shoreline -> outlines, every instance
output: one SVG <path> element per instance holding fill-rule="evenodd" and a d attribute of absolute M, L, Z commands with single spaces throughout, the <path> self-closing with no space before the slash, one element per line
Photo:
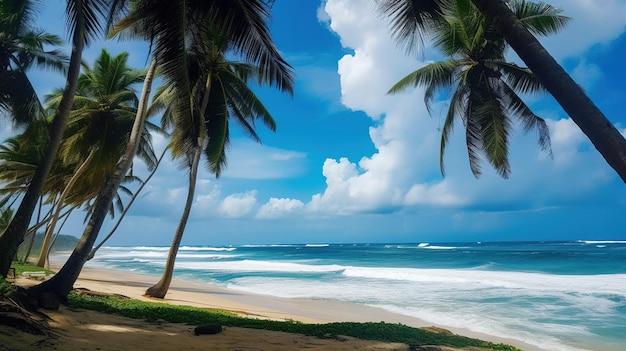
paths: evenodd
<path fill-rule="evenodd" d="M 144 296 L 144 291 L 158 281 L 159 276 L 101 267 L 85 265 L 73 288 L 83 288 L 99 292 L 124 295 L 139 300 L 180 305 L 228 310 L 253 318 L 264 318 L 278 320 L 292 320 L 308 323 L 355 322 L 375 322 L 398 323 L 413 327 L 433 327 L 446 329 L 456 334 L 497 343 L 509 344 L 525 351 L 545 351 L 547 350 L 519 340 L 485 334 L 461 328 L 453 328 L 443 325 L 435 325 L 421 319 L 391 312 L 381 308 L 353 304 L 337 301 L 294 298 L 284 298 L 266 295 L 259 295 L 225 288 L 214 285 L 177 279 L 173 279 L 168 292 L 163 300 Z M 52 258 L 51 269 L 58 270 L 64 261 L 59 256 Z"/>

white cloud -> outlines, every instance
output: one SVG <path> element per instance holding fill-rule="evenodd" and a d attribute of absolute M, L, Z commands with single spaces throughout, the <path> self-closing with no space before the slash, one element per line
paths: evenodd
<path fill-rule="evenodd" d="M 257 202 L 256 195 L 257 197 L 257 192 L 254 190 L 243 193 L 233 194 L 224 198 L 219 206 L 218 210 L 221 215 L 228 218 L 240 218 L 244 217 L 248 215 L 253 211 L 256 206 Z"/>
<path fill-rule="evenodd" d="M 424 204 L 429 205 L 436 205 L 446 207 L 455 207 L 463 205 L 467 202 L 461 196 L 451 189 L 450 183 L 447 181 L 442 181 L 431 186 L 424 184 L 417 184 L 412 187 L 406 195 L 405 202 L 408 205 Z"/>
<path fill-rule="evenodd" d="M 626 28 L 626 0 L 605 0 L 600 2 L 592 0 L 552 0 L 547 3 L 564 10 L 564 14 L 572 19 L 569 24 L 557 34 L 541 39 L 548 51 L 557 59 L 579 56 L 595 44 L 606 44 L 618 37 Z"/>
<path fill-rule="evenodd" d="M 293 199 L 281 198 L 271 198 L 267 203 L 260 207 L 257 213 L 256 218 L 268 219 L 279 218 L 295 212 L 301 209 L 304 205 L 301 201 Z"/>
<path fill-rule="evenodd" d="M 400 78 L 424 64 L 408 57 L 390 40 L 386 26 L 370 7 L 357 0 L 328 0 L 325 9 L 330 20 L 330 28 L 338 34 L 343 45 L 353 50 L 353 54 L 346 55 L 339 61 L 338 72 L 341 78 L 342 101 L 348 108 L 365 112 L 379 124 L 370 129 L 370 136 L 377 150 L 373 155 L 364 157 L 357 163 L 345 158 L 325 160 L 322 170 L 327 186 L 323 192 L 313 195 L 306 207 L 308 211 L 335 214 L 387 211 L 407 205 L 525 210 L 548 206 L 550 202 L 580 197 L 612 179 L 612 173 L 578 128 L 568 119 L 548 121 L 551 128 L 554 156 L 554 162 L 538 149 L 534 132 L 527 136 L 518 132 L 511 137 L 511 162 L 513 175 L 507 180 L 501 179 L 486 161 L 482 162 L 483 176 L 476 181 L 469 170 L 464 136 L 460 122 L 446 150 L 446 179 L 440 178 L 438 165 L 440 116 L 429 117 L 423 103 L 423 92 L 418 89 L 393 96 L 385 96 L 387 89 Z M 596 40 L 606 40 L 619 34 L 610 25 L 606 31 L 602 30 Z M 587 79 L 599 74 L 593 70 L 593 63 L 585 63 Z M 594 42 L 590 36 L 584 48 Z M 579 73 L 584 72 L 582 64 Z"/>

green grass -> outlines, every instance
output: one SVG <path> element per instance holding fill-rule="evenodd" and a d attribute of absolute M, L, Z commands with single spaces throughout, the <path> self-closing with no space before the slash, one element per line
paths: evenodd
<path fill-rule="evenodd" d="M 480 347 L 491 350 L 521 351 L 515 347 L 504 344 L 496 344 L 481 340 L 455 335 L 431 332 L 399 324 L 383 323 L 356 323 L 350 322 L 319 324 L 308 324 L 291 321 L 276 321 L 243 317 L 228 311 L 207 309 L 185 306 L 175 306 L 162 303 L 155 303 L 123 298 L 82 295 L 71 293 L 68 299 L 69 307 L 82 308 L 139 319 L 150 321 L 162 320 L 170 322 L 197 325 L 216 323 L 226 326 L 250 328 L 297 333 L 326 338 L 334 338 L 341 335 L 363 339 L 405 343 L 411 345 L 444 345 L 456 347 Z"/>
<path fill-rule="evenodd" d="M 15 289 L 13 285 L 5 280 L 3 277 L 0 277 L 0 299 L 5 297 L 4 296 L 6 295 L 11 291 Z"/>
<path fill-rule="evenodd" d="M 11 265 L 12 268 L 15 268 L 15 272 L 16 276 L 20 276 L 21 275 L 25 272 L 46 272 L 46 274 L 53 274 L 56 272 L 35 265 L 20 263 L 16 261 L 13 261 Z"/>

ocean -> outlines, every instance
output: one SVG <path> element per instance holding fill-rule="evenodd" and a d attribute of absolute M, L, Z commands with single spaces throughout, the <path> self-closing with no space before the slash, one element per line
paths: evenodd
<path fill-rule="evenodd" d="M 206 283 L 240 291 L 289 298 L 304 298 L 339 301 L 382 308 L 395 313 L 416 317 L 437 325 L 462 328 L 501 337 L 515 339 L 553 351 L 626 351 L 626 241 L 568 241 L 564 242 L 500 242 L 391 244 L 327 244 L 222 246 L 218 247 L 190 246 L 181 247 L 176 263 L 175 278 L 202 283 Z M 102 247 L 89 265 L 112 268 L 159 276 L 162 272 L 168 247 Z"/>

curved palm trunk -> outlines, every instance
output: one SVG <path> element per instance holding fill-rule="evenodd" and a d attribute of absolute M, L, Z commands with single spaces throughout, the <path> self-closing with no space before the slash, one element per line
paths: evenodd
<path fill-rule="evenodd" d="M 168 290 L 172 280 L 176 256 L 181 242 L 191 209 L 195 192 L 196 182 L 200 157 L 202 153 L 202 142 L 194 152 L 192 163 L 190 169 L 188 194 L 184 210 L 175 233 L 172 243 L 169 250 L 164 272 L 160 280 L 146 291 L 145 295 L 158 298 L 164 298 Z"/>
<path fill-rule="evenodd" d="M 117 229 L 121 223 L 130 208 L 139 194 L 156 172 L 160 163 L 165 155 L 168 148 L 165 148 L 157 161 L 155 168 L 153 170 L 133 195 L 131 199 L 125 208 L 120 217 L 114 226 L 104 239 L 97 245 L 92 249 L 88 257 L 88 260 L 91 260 L 95 255 L 99 248 L 103 246 L 114 233 Z"/>
<path fill-rule="evenodd" d="M 30 184 L 14 217 L 8 227 L 0 236 L 0 273 L 3 277 L 7 275 L 11 262 L 23 240 L 44 185 L 62 140 L 68 117 L 72 107 L 77 84 L 84 45 L 84 23 L 77 23 L 72 41 L 73 45 L 66 82 L 62 97 L 49 130 L 49 139 L 43 153 L 42 158 L 36 169 Z"/>
<path fill-rule="evenodd" d="M 59 272 L 50 279 L 34 287 L 30 291 L 35 294 L 43 292 L 51 292 L 57 295 L 61 300 L 65 300 L 84 265 L 94 244 L 116 192 L 123 178 L 127 173 L 132 163 L 133 157 L 137 151 L 146 116 L 147 105 L 156 69 L 156 63 L 153 59 L 145 78 L 138 109 L 129 140 L 125 153 L 120 159 L 112 176 L 106 183 L 96 199 L 91 217 L 76 247 Z"/>
<path fill-rule="evenodd" d="M 503 0 L 471 0 L 485 17 L 492 21 L 497 29 L 520 57 L 546 88 L 555 98 L 566 112 L 587 136 L 606 161 L 618 174 L 625 183 L 626 181 L 626 140 L 621 134 L 589 98 L 582 89 L 552 57 L 532 34 L 527 31 Z"/>
<path fill-rule="evenodd" d="M 44 267 L 48 256 L 54 234 L 54 231 L 62 210 L 64 201 L 76 182 L 82 175 L 94 156 L 93 149 L 88 156 L 83 162 L 67 184 L 60 196 L 57 202 L 56 208 L 46 231 L 43 241 L 38 261 L 36 265 L 40 267 Z"/>
<path fill-rule="evenodd" d="M 183 213 L 171 244 L 163 275 L 159 282 L 147 289 L 145 295 L 158 298 L 164 298 L 168 290 L 172 280 L 175 261 L 182 237 L 187 223 L 194 197 L 198 168 L 203 148 L 206 147 L 206 138 L 199 138 L 197 147 L 194 153 L 190 169 L 188 195 Z M 205 91 L 200 108 L 200 116 L 204 116 L 208 103 L 211 85 L 211 75 L 209 74 L 205 83 Z"/>

